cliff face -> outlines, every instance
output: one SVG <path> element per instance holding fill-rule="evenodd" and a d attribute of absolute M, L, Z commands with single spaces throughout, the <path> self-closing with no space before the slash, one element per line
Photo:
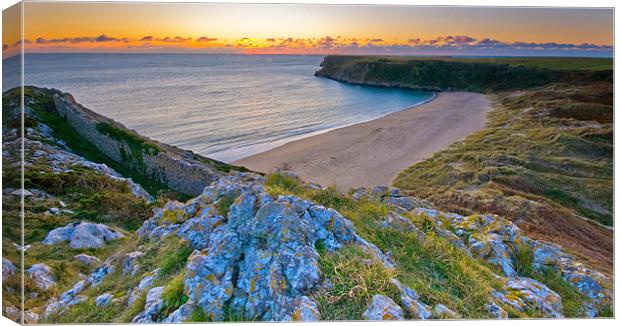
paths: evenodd
<path fill-rule="evenodd" d="M 86 141 L 92 144 L 109 159 L 129 169 L 135 174 L 154 182 L 164 185 L 183 194 L 196 195 L 200 193 L 205 186 L 235 167 L 199 156 L 191 152 L 151 140 L 128 129 L 119 123 L 92 111 L 82 106 L 69 94 L 47 89 L 29 88 L 42 99 L 51 99 L 46 106 L 47 113 L 58 115 L 63 119 Z"/>
<path fill-rule="evenodd" d="M 520 89 L 540 86 L 554 82 L 570 80 L 589 80 L 608 81 L 613 78 L 613 74 L 609 71 L 594 72 L 590 71 L 547 69 L 522 65 L 513 65 L 505 63 L 496 63 L 469 61 L 462 61 L 455 59 L 406 58 L 392 57 L 326 56 L 321 64 L 321 69 L 316 72 L 315 76 L 328 78 L 348 83 L 381 87 L 391 87 L 437 91 L 446 90 L 463 90 L 480 92 L 513 89 Z"/>

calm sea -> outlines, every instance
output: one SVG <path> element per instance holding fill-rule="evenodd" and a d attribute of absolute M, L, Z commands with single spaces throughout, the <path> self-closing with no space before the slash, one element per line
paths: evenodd
<path fill-rule="evenodd" d="M 322 56 L 269 56 L 194 54 L 30 54 L 25 57 L 25 84 L 55 88 L 73 94 L 77 101 L 90 109 L 114 119 L 148 137 L 217 159 L 228 162 L 272 148 L 291 140 L 327 130 L 373 119 L 413 106 L 430 98 L 432 93 L 366 87 L 349 85 L 313 76 L 322 60 Z M 3 77 L 3 91 L 13 86 L 17 69 L 7 69 Z M 4 67 L 11 67 L 9 61 Z"/>

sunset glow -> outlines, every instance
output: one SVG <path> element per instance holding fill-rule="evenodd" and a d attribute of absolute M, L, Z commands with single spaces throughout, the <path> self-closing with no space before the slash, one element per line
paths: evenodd
<path fill-rule="evenodd" d="M 49 3 L 25 2 L 24 7 L 24 45 L 27 52 L 133 52 L 294 53 L 323 54 L 333 53 L 366 54 L 450 54 L 458 50 L 458 54 L 489 55 L 518 54 L 611 56 L 613 39 L 613 11 L 609 9 L 480 8 L 470 7 L 434 7 L 307 5 L 140 3 Z M 21 45 L 19 32 L 3 34 L 3 56 L 8 56 L 17 51 Z"/>

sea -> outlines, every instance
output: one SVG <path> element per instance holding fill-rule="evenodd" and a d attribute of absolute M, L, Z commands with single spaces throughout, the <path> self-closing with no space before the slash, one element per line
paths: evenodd
<path fill-rule="evenodd" d="M 351 85 L 315 76 L 323 56 L 297 55 L 180 54 L 85 54 L 47 53 L 43 54 L 26 54 L 24 62 L 24 84 L 57 89 L 72 94 L 78 102 L 90 109 L 113 119 L 150 138 L 186 149 L 225 162 L 229 162 L 267 150 L 291 141 L 333 129 L 374 119 L 418 105 L 432 98 L 433 93 L 427 92 Z M 4 59 L 3 90 L 19 85 L 19 57 Z"/>

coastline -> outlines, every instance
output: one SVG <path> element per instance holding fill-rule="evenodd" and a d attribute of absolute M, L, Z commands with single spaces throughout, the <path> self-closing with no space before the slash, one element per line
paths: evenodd
<path fill-rule="evenodd" d="M 367 187 L 380 184 L 389 184 L 398 173 L 413 164 L 422 160 L 464 138 L 471 133 L 483 129 L 490 107 L 486 97 L 480 93 L 457 92 L 438 92 L 430 99 L 423 103 L 407 109 L 389 114 L 376 119 L 339 128 L 315 135 L 292 141 L 278 147 L 234 161 L 232 164 L 244 166 L 252 170 L 268 173 L 284 170 L 292 171 L 307 181 L 319 183 L 323 186 L 335 185 L 338 190 L 345 191 L 357 187 Z"/>
<path fill-rule="evenodd" d="M 320 135 L 331 131 L 383 118 L 388 115 L 407 110 L 413 109 L 432 101 L 437 97 L 438 91 L 432 91 L 430 97 L 403 109 L 395 112 L 388 112 L 373 118 L 356 122 L 346 124 L 308 132 L 292 135 L 279 140 L 263 142 L 236 148 L 228 149 L 217 152 L 199 154 L 224 162 L 232 164 L 242 160 L 271 150 L 288 144 L 292 142 Z M 241 155 L 237 153 L 246 153 L 246 155 Z M 236 158 L 230 158 L 231 156 Z"/>

